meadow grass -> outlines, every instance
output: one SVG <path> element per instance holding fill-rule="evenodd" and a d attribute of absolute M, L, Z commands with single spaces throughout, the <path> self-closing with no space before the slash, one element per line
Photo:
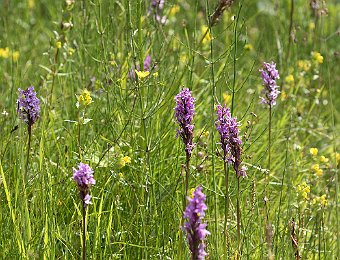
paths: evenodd
<path fill-rule="evenodd" d="M 86 256 L 91 259 L 190 259 L 190 254 L 182 226 L 186 155 L 181 138 L 176 138 L 177 125 L 174 119 L 175 96 L 184 87 L 189 88 L 196 101 L 196 112 L 193 120 L 195 145 L 190 162 L 189 190 L 200 185 L 207 196 L 205 221 L 211 234 L 206 241 L 209 259 L 304 259 L 336 259 L 340 255 L 339 176 L 340 155 L 338 151 L 340 126 L 339 49 L 340 4 L 335 0 L 329 0 L 313 12 L 308 1 L 235 1 L 212 27 L 208 22 L 219 1 L 166 1 L 160 15 L 168 20 L 162 25 L 149 1 L 136 0 L 94 1 L 3 0 L 0 12 L 0 69 L 1 81 L 0 208 L 0 259 L 80 259 L 82 254 L 82 207 L 72 169 L 82 162 L 89 164 L 94 171 L 95 185 L 91 186 L 92 203 L 87 209 Z M 231 166 L 228 170 L 229 187 L 226 194 L 224 165 L 215 124 L 216 106 L 226 103 L 241 124 L 243 164 L 248 167 L 247 177 L 238 179 Z M 27 125 L 17 116 L 18 88 L 24 89 L 34 86 L 41 103 L 40 119 L 33 125 L 29 154 Z M 278 81 L 281 93 L 271 111 L 258 101 L 263 87 L 259 70 L 264 62 L 276 62 L 280 77 Z M 152 58 L 149 76 L 139 77 L 133 70 L 142 70 L 146 55 Z M 92 102 L 84 107 L 75 106 L 85 88 L 90 92 Z M 238 244 L 237 220 L 240 216 L 240 240 Z M 225 202 L 228 201 L 228 213 L 225 218 Z M 27 153 L 30 159 L 26 173 Z"/>

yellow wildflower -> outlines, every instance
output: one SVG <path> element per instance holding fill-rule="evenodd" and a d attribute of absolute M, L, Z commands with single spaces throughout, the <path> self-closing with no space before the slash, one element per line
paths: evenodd
<path fill-rule="evenodd" d="M 173 16 L 179 12 L 180 8 L 180 6 L 178 5 L 174 5 L 170 10 L 170 16 Z"/>
<path fill-rule="evenodd" d="M 309 30 L 314 30 L 315 28 L 315 23 L 314 22 L 310 22 L 308 26 L 309 28 Z"/>
<path fill-rule="evenodd" d="M 60 49 L 62 47 L 62 43 L 59 41 L 55 43 L 57 44 L 55 45 L 57 49 Z"/>
<path fill-rule="evenodd" d="M 311 52 L 311 57 L 312 55 L 313 60 L 320 64 L 324 63 L 323 62 L 323 56 L 318 52 Z"/>
<path fill-rule="evenodd" d="M 311 168 L 314 172 L 316 175 L 316 176 L 321 177 L 323 175 L 323 171 L 324 170 L 320 169 L 319 164 L 313 164 L 311 167 Z"/>
<path fill-rule="evenodd" d="M 252 51 L 253 49 L 253 48 L 252 44 L 248 44 L 250 43 L 246 44 L 245 43 L 244 50 L 248 51 Z"/>
<path fill-rule="evenodd" d="M 326 198 L 326 195 L 325 194 L 319 197 L 318 196 L 313 199 L 313 204 L 317 204 L 318 203 L 322 206 L 324 207 L 328 205 L 328 202 Z"/>
<path fill-rule="evenodd" d="M 291 74 L 285 77 L 285 82 L 289 85 L 295 84 L 294 83 L 294 76 Z"/>
<path fill-rule="evenodd" d="M 284 91 L 282 91 L 280 95 L 281 99 L 281 101 L 282 101 L 286 100 L 287 96 L 287 93 Z"/>
<path fill-rule="evenodd" d="M 304 200 L 308 200 L 308 196 L 310 192 L 310 186 L 305 183 L 307 182 L 303 182 L 302 184 L 297 186 L 297 190 L 300 195 Z"/>
<path fill-rule="evenodd" d="M 317 177 L 321 177 L 323 174 L 323 170 L 322 169 L 318 169 L 315 173 Z"/>
<path fill-rule="evenodd" d="M 192 199 L 194 196 L 194 194 L 195 188 L 191 188 L 189 191 L 189 192 L 190 195 L 189 195 Z"/>
<path fill-rule="evenodd" d="M 141 79 L 143 79 L 150 75 L 150 72 L 148 71 L 141 71 L 135 70 L 136 73 L 138 78 Z"/>
<path fill-rule="evenodd" d="M 121 155 L 118 159 L 117 163 L 119 168 L 123 168 L 127 164 L 131 163 L 131 158 L 128 156 L 123 156 Z"/>
<path fill-rule="evenodd" d="M 127 164 L 131 163 L 131 158 L 129 156 L 125 156 L 122 158 L 122 162 L 123 160 L 125 164 Z"/>
<path fill-rule="evenodd" d="M 20 56 L 20 55 L 19 51 L 14 51 L 12 54 L 12 58 L 13 62 L 17 62 Z"/>
<path fill-rule="evenodd" d="M 227 104 L 230 100 L 232 96 L 226 92 L 223 93 L 224 104 Z"/>
<path fill-rule="evenodd" d="M 74 54 L 75 50 L 76 49 L 70 48 L 69 48 L 68 52 L 69 50 L 69 55 L 73 56 L 72 55 Z"/>
<path fill-rule="evenodd" d="M 202 134 L 203 137 L 208 138 L 209 136 L 209 131 L 203 131 Z"/>
<path fill-rule="evenodd" d="M 335 153 L 336 159 L 336 165 L 339 165 L 340 161 L 340 153 Z"/>
<path fill-rule="evenodd" d="M 316 156 L 318 153 L 318 149 L 316 148 L 310 148 L 310 150 L 309 150 L 311 155 L 314 156 Z"/>
<path fill-rule="evenodd" d="M 320 199 L 320 205 L 323 206 L 327 206 L 328 204 L 328 202 L 326 198 L 326 195 L 325 194 L 321 196 Z"/>
<path fill-rule="evenodd" d="M 298 60 L 297 64 L 298 64 L 299 69 L 300 69 L 306 72 L 309 71 L 309 70 L 311 66 L 311 62 L 308 60 Z"/>
<path fill-rule="evenodd" d="M 6 58 L 9 58 L 10 54 L 10 51 L 8 47 L 4 48 L 0 48 L 0 57 L 4 58 L 8 59 Z"/>
<path fill-rule="evenodd" d="M 35 7 L 35 0 L 28 0 L 28 6 L 31 10 L 32 9 Z"/>
<path fill-rule="evenodd" d="M 179 58 L 181 59 L 179 60 L 183 63 L 186 63 L 188 60 L 188 56 L 184 53 L 182 53 Z"/>
<path fill-rule="evenodd" d="M 90 93 L 87 89 L 84 89 L 82 93 L 78 98 L 78 103 L 85 106 L 90 105 L 88 104 L 92 103 L 92 99 Z"/>
<path fill-rule="evenodd" d="M 328 158 L 324 156 L 320 156 L 320 162 L 325 163 L 326 163 L 330 160 Z"/>
<path fill-rule="evenodd" d="M 124 177 L 124 174 L 121 172 L 119 172 L 118 175 L 121 179 L 122 178 Z"/>
<path fill-rule="evenodd" d="M 202 43 L 203 41 L 203 44 L 210 42 L 212 38 L 209 30 L 209 27 L 205 26 L 207 25 L 202 25 L 201 28 L 201 32 L 204 37 Z"/>

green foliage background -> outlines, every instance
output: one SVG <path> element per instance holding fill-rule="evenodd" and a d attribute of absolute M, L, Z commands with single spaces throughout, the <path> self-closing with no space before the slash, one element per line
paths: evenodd
<path fill-rule="evenodd" d="M 208 211 L 205 219 L 212 234 L 206 242 L 210 259 L 226 259 L 236 256 L 236 178 L 231 171 L 230 188 L 231 211 L 228 221 L 228 245 L 224 249 L 224 180 L 223 165 L 218 152 L 218 135 L 214 128 L 215 114 L 214 105 L 224 102 L 223 94 L 231 94 L 235 89 L 234 112 L 242 124 L 244 162 L 248 167 L 248 177 L 241 180 L 242 259 L 293 259 L 295 251 L 291 242 L 292 223 L 294 218 L 299 251 L 303 259 L 333 259 L 340 254 L 339 233 L 339 185 L 336 153 L 338 145 L 340 100 L 339 75 L 339 45 L 340 4 L 335 0 L 324 3 L 328 13 L 319 17 L 311 11 L 308 1 L 236 1 L 211 30 L 211 41 L 201 41 L 208 18 L 218 1 L 166 1 L 163 13 L 169 20 L 164 26 L 156 21 L 150 8 L 151 1 L 109 0 L 77 1 L 68 7 L 66 2 L 43 0 L 16 1 L 3 0 L 0 12 L 0 47 L 20 52 L 20 59 L 0 57 L 1 92 L 0 115 L 1 139 L 0 219 L 2 226 L 0 234 L 0 257 L 4 259 L 79 259 L 81 255 L 81 207 L 76 186 L 72 180 L 73 168 L 82 160 L 95 170 L 96 185 L 91 188 L 93 203 L 88 209 L 87 256 L 92 259 L 189 259 L 189 252 L 180 227 L 182 214 L 184 149 L 180 139 L 176 139 L 176 125 L 173 117 L 174 97 L 182 87 L 189 87 L 196 99 L 195 134 L 196 147 L 191 162 L 190 188 L 201 184 L 207 196 Z M 272 159 L 268 190 L 269 227 L 266 228 L 264 197 L 268 150 L 268 109 L 258 103 L 262 86 L 259 70 L 263 61 L 276 61 L 280 76 L 281 95 L 273 111 L 272 138 Z M 18 119 L 16 111 L 17 88 L 25 88 L 34 85 L 41 102 L 41 119 L 34 125 L 29 170 L 24 179 L 27 147 L 27 126 Z M 142 64 L 147 54 L 151 55 L 154 68 L 146 79 L 133 81 L 127 73 L 138 64 Z M 79 111 L 76 106 L 77 98 L 86 87 L 91 93 L 93 103 L 85 109 L 85 117 L 92 120 L 78 128 Z M 310 188 L 307 199 L 302 198 L 297 187 L 305 181 Z M 306 73 L 297 66 L 300 59 L 310 61 L 313 67 Z M 310 167 L 318 162 L 324 173 L 321 177 L 316 177 Z M 329 205 L 323 206 L 312 202 L 324 193 Z M 317 64 L 311 55 L 312 50 L 323 55 L 323 64 Z M 121 156 L 128 156 L 133 160 L 122 168 L 119 163 Z M 313 147 L 319 148 L 318 157 L 312 156 L 308 150 Z M 328 164 L 319 163 L 320 154 L 329 158 Z M 293 75 L 295 83 L 287 83 L 287 75 Z M 62 42 L 59 50 L 56 42 Z"/>

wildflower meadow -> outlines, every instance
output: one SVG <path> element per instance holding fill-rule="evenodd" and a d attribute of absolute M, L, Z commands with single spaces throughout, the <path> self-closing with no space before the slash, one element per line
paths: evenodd
<path fill-rule="evenodd" d="M 340 145 L 340 2 L 336 0 L 114 0 L 1 0 L 0 13 L 0 85 L 2 101 L 0 105 L 0 222 L 0 259 L 177 259 L 181 260 L 222 259 L 340 259 L 340 196 L 339 191 Z"/>

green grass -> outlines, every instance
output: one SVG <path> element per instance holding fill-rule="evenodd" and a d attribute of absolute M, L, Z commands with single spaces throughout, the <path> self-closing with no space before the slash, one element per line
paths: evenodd
<path fill-rule="evenodd" d="M 243 139 L 243 159 L 248 168 L 248 176 L 240 181 L 242 259 L 266 259 L 272 253 L 275 259 L 295 259 L 291 236 L 293 218 L 301 259 L 335 259 L 340 254 L 339 227 L 339 165 L 334 154 L 339 146 L 338 134 L 340 130 L 339 39 L 340 5 L 334 0 L 327 1 L 328 14 L 320 17 L 312 14 L 308 1 L 236 1 L 211 30 L 211 40 L 200 42 L 209 17 L 218 1 L 166 1 L 163 13 L 169 21 L 163 26 L 147 13 L 152 1 L 131 0 L 103 1 L 77 1 L 71 9 L 60 1 L 14 1 L 4 0 L 0 12 L 0 47 L 20 52 L 19 59 L 0 56 L 1 93 L 0 114 L 1 135 L 0 140 L 0 220 L 2 224 L 0 235 L 0 259 L 81 259 L 82 210 L 76 185 L 72 179 L 73 169 L 81 161 L 94 168 L 96 183 L 91 189 L 93 205 L 88 206 L 86 243 L 88 259 L 189 259 L 189 250 L 181 228 L 185 154 L 180 138 L 176 138 L 176 125 L 173 115 L 174 97 L 182 87 L 190 88 L 196 100 L 194 149 L 191 164 L 190 188 L 201 184 L 206 195 L 208 230 L 212 233 L 207 240 L 207 251 L 211 259 L 225 259 L 235 256 L 237 247 L 236 213 L 237 179 L 232 168 L 229 174 L 229 208 L 227 248 L 224 248 L 224 172 L 214 123 L 216 119 L 214 105 L 224 102 L 223 94 L 235 95 L 226 104 L 233 107 L 233 114 L 240 120 Z M 259 71 L 263 61 L 275 61 L 280 74 L 281 93 L 272 115 L 271 171 L 268 176 L 269 183 L 265 192 L 268 155 L 268 109 L 259 103 L 262 82 Z M 41 117 L 33 127 L 28 174 L 25 169 L 27 149 L 27 127 L 16 114 L 17 88 L 25 89 L 34 85 L 41 103 Z M 144 80 L 133 81 L 126 75 L 137 64 L 141 64 L 148 53 L 156 66 Z M 91 92 L 93 103 L 86 107 L 85 118 L 92 120 L 78 128 L 77 98 L 85 87 Z M 303 74 L 298 65 L 299 60 L 309 60 L 313 66 Z M 305 201 L 297 188 L 304 182 L 311 188 Z M 317 65 L 311 55 L 312 51 L 322 53 L 323 63 Z M 310 167 L 318 162 L 324 174 L 318 178 Z M 131 163 L 119 168 L 120 156 L 131 156 Z M 329 205 L 321 206 L 317 198 L 325 194 Z M 61 30 L 61 23 L 71 21 L 73 29 Z M 313 147 L 318 148 L 318 156 L 312 156 L 308 150 Z M 267 191 L 268 222 L 266 218 L 264 198 Z M 286 82 L 287 75 L 294 75 L 294 83 Z M 328 163 L 319 162 L 321 154 L 329 159 Z M 62 47 L 57 50 L 56 43 L 61 41 Z M 291 3 L 295 3 L 291 20 Z"/>

